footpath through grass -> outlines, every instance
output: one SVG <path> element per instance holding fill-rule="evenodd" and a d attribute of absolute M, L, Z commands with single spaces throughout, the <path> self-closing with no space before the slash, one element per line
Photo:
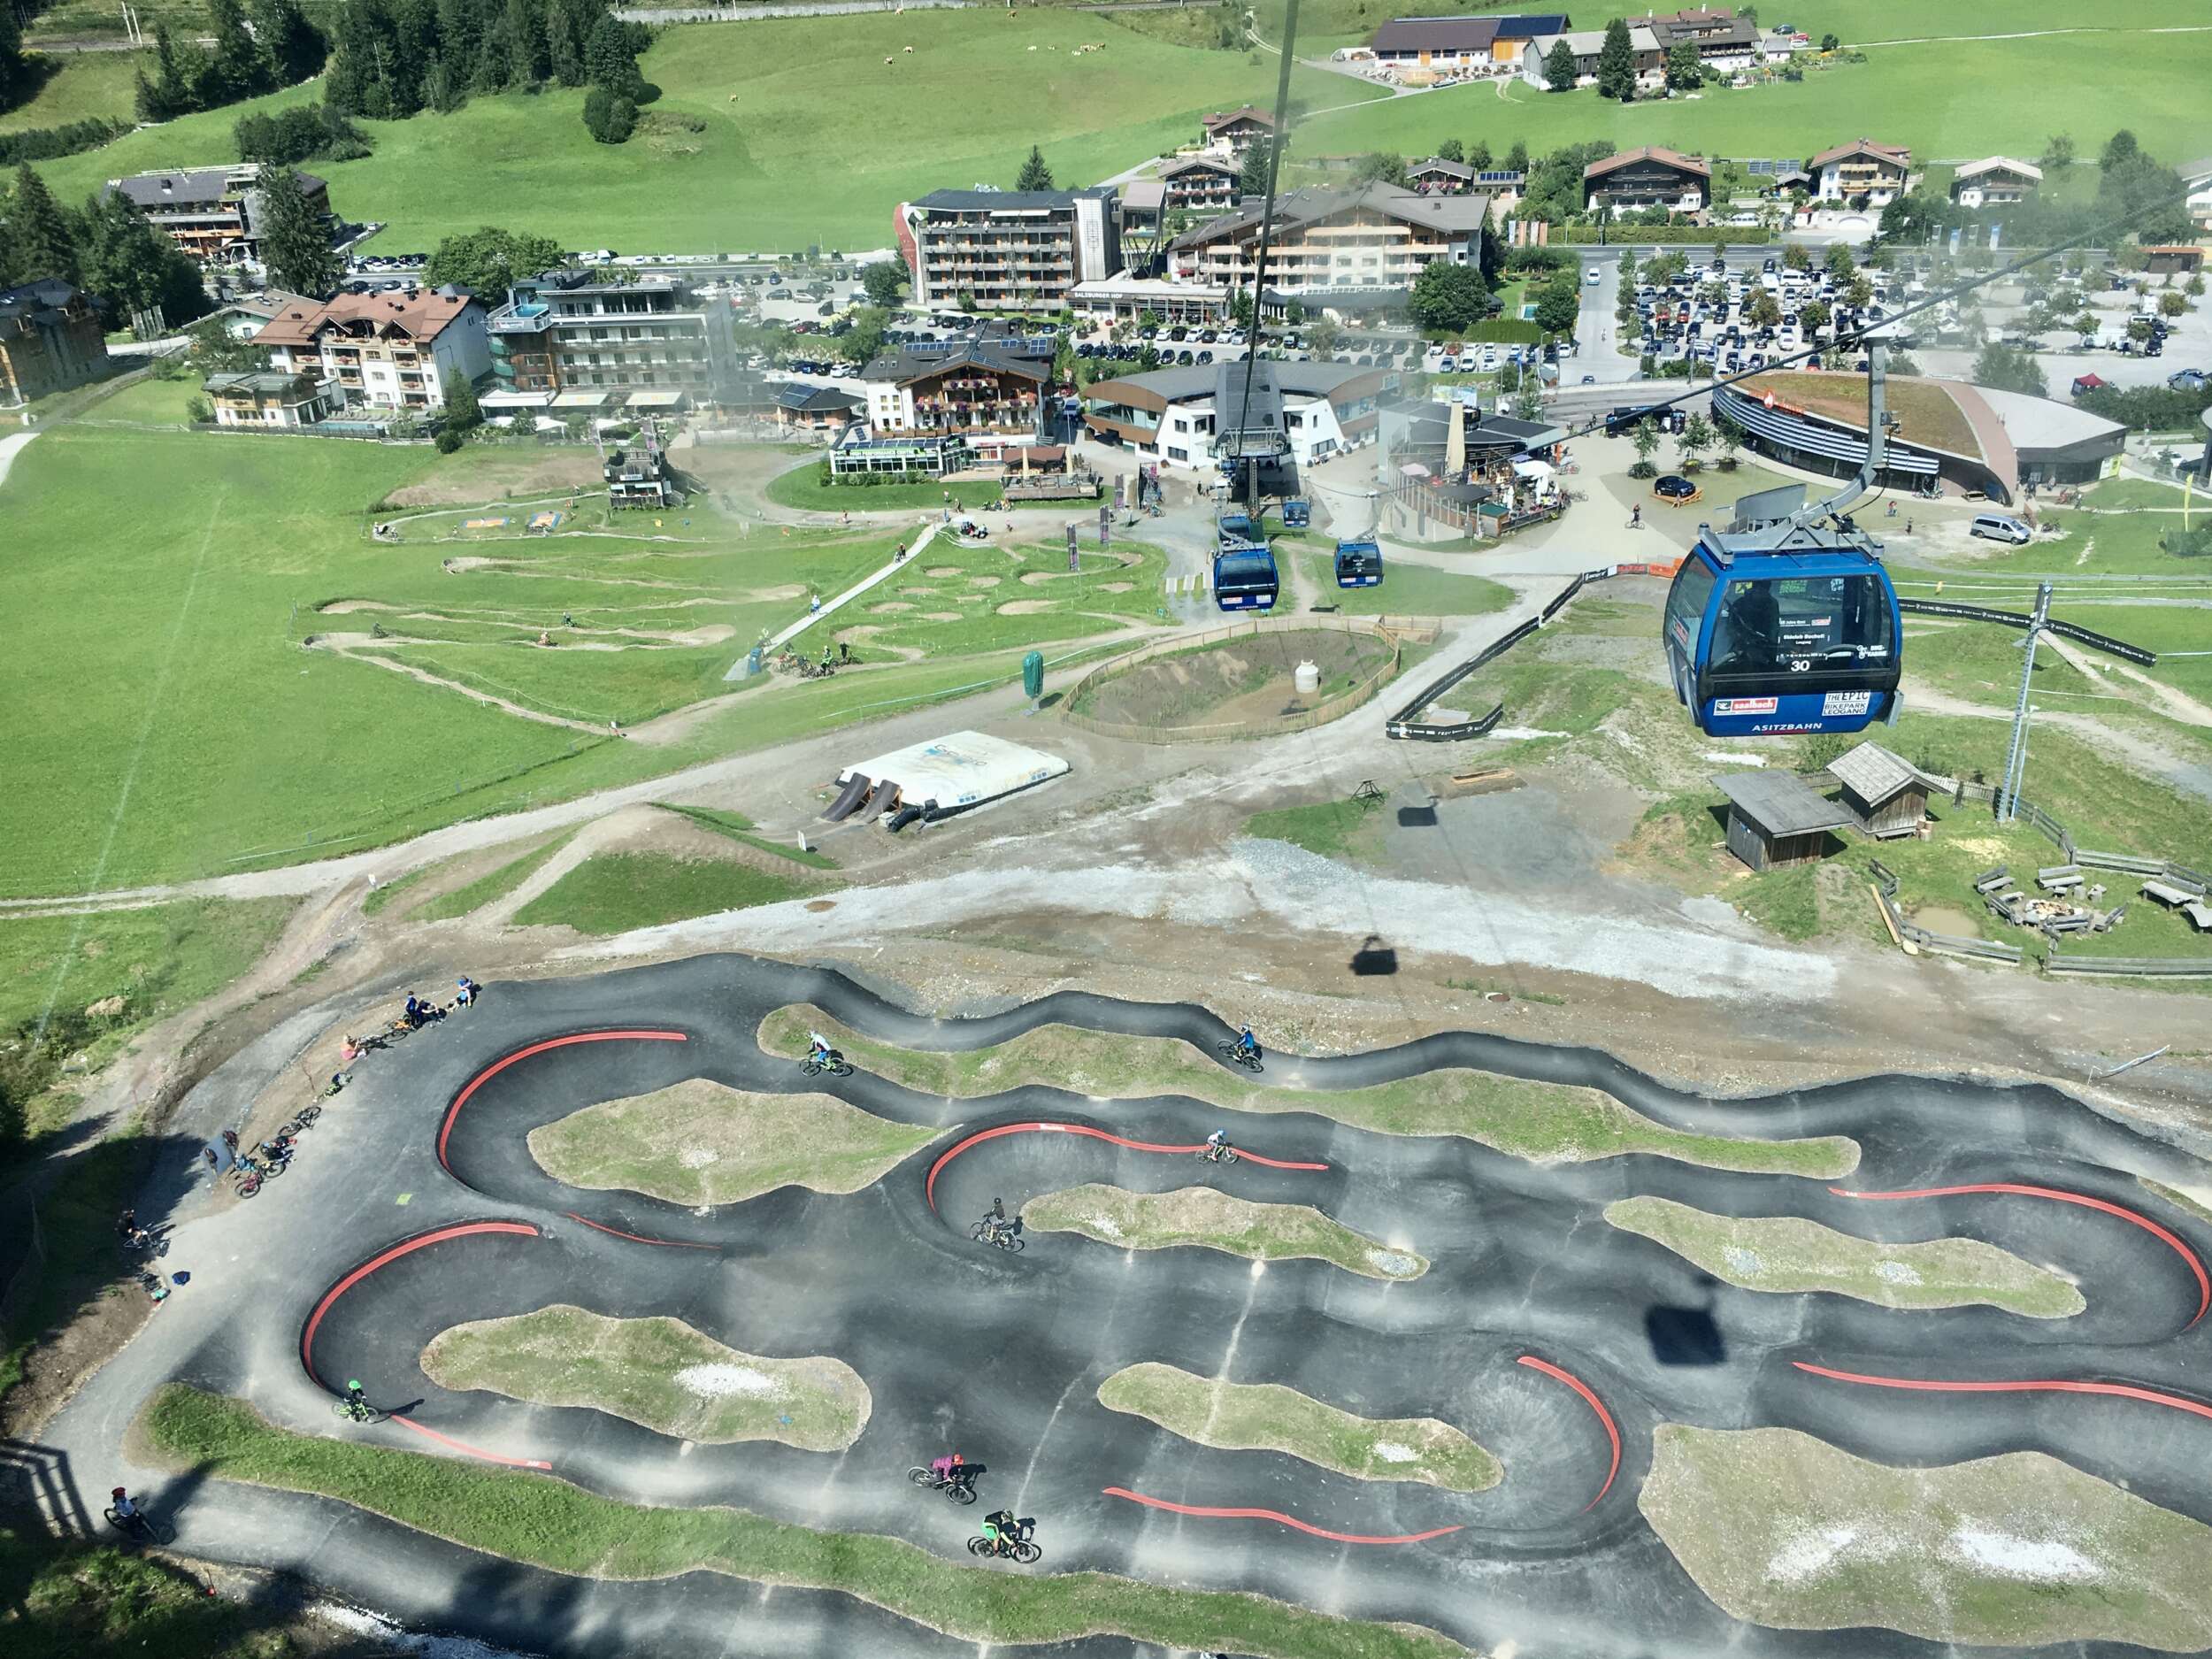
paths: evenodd
<path fill-rule="evenodd" d="M 2080 1292 L 2058 1276 L 1983 1241 L 1957 1238 L 1887 1245 L 1796 1217 L 1738 1217 L 1709 1214 L 1666 1199 L 1643 1196 L 1610 1202 L 1602 1214 L 1612 1225 L 1651 1239 L 1730 1285 L 1755 1290 L 1789 1294 L 1830 1292 L 1897 1310 L 1938 1309 L 1985 1304 L 2031 1317 L 2056 1318 L 2078 1314 L 2087 1306 Z"/>
<path fill-rule="evenodd" d="M 553 1178 L 580 1189 L 631 1191 L 689 1206 L 733 1204 L 787 1185 L 830 1194 L 853 1193 L 873 1183 L 944 1132 L 893 1123 L 820 1093 L 766 1095 L 739 1090 L 703 1079 L 692 1079 L 657 1092 L 589 1106 L 530 1132 L 527 1143 L 533 1156 Z"/>
<path fill-rule="evenodd" d="M 1471 1659 L 1462 1646 L 1416 1625 L 1343 1621 L 1256 1595 L 1164 1588 L 1099 1572 L 1020 1574 L 953 1564 L 902 1540 L 795 1526 L 730 1508 L 666 1509 L 615 1502 L 544 1475 L 500 1470 L 349 1440 L 312 1438 L 273 1427 L 246 1403 L 173 1384 L 154 1397 L 134 1429 L 149 1455 L 202 1476 L 326 1495 L 475 1550 L 573 1576 L 622 1580 L 664 1578 L 698 1570 L 755 1582 L 841 1592 L 964 1640 L 996 1646 L 1071 1641 L 1098 1633 L 1192 1652 L 1232 1651 L 1266 1659 Z"/>
<path fill-rule="evenodd" d="M 1147 1363 L 1118 1371 L 1098 1387 L 1098 1399 L 1110 1409 L 1147 1418 L 1186 1440 L 1221 1449 L 1275 1451 L 1355 1479 L 1382 1481 L 1415 1481 L 1460 1492 L 1479 1492 L 1498 1485 L 1504 1472 L 1495 1458 L 1459 1430 L 1436 1418 L 1375 1419 L 1356 1416 L 1278 1384 L 1235 1384 L 1197 1376 L 1168 1365 Z"/>
<path fill-rule="evenodd" d="M 1302 1258 L 1322 1260 L 1362 1276 L 1386 1280 L 1416 1279 L 1426 1271 L 1430 1263 L 1410 1249 L 1391 1248 L 1342 1225 L 1307 1205 L 1255 1202 L 1203 1186 L 1150 1194 L 1094 1183 L 1034 1197 L 1020 1207 L 1025 1225 L 1040 1232 L 1067 1231 L 1132 1250 L 1198 1246 L 1260 1262 Z"/>
<path fill-rule="evenodd" d="M 1769 1141 L 1693 1133 L 1655 1124 L 1601 1092 L 1454 1068 L 1356 1090 L 1333 1092 L 1273 1087 L 1211 1062 L 1179 1040 L 1129 1037 L 1049 1025 L 984 1050 L 959 1054 L 905 1050 L 865 1038 L 810 1004 L 767 1015 L 757 1035 L 764 1051 L 795 1058 L 803 1053 L 809 1029 L 819 1029 L 855 1064 L 923 1093 L 965 1100 L 1035 1084 L 1109 1099 L 1179 1094 L 1243 1112 L 1308 1112 L 1379 1133 L 1410 1135 L 1458 1135 L 1536 1163 L 1574 1162 L 1644 1153 L 1719 1169 L 1835 1179 L 1856 1168 L 1860 1148 L 1845 1136 Z"/>
<path fill-rule="evenodd" d="M 859 1375 L 842 1361 L 828 1357 L 770 1358 L 734 1350 L 673 1317 L 618 1318 L 558 1303 L 528 1314 L 450 1326 L 434 1339 L 422 1356 L 423 1370 L 439 1386 L 459 1391 L 482 1389 L 534 1404 L 587 1407 L 627 1419 L 673 1439 L 704 1444 L 768 1440 L 812 1451 L 842 1452 L 857 1439 L 872 1413 L 872 1394 Z"/>

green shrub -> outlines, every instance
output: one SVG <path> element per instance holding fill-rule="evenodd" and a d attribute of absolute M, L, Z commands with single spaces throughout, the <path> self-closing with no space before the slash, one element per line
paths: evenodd
<path fill-rule="evenodd" d="M 464 434 L 449 427 L 439 430 L 434 442 L 439 453 L 451 455 L 465 445 L 466 439 Z"/>

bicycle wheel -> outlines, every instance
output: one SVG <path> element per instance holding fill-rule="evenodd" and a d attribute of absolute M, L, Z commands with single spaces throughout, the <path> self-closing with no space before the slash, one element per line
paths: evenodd
<path fill-rule="evenodd" d="M 985 1555 L 989 1550 L 989 1541 L 979 1536 L 972 1536 L 967 1540 L 967 1549 L 971 1555 L 979 1556 Z"/>
<path fill-rule="evenodd" d="M 294 1125 L 299 1130 L 311 1128 L 322 1115 L 323 1108 L 315 1104 L 310 1104 L 301 1109 L 283 1133 L 295 1133 Z"/>
<path fill-rule="evenodd" d="M 801 1062 L 802 1075 L 810 1078 L 819 1075 L 824 1068 L 822 1064 L 810 1058 Z"/>
<path fill-rule="evenodd" d="M 1012 1548 L 1012 1558 L 1019 1564 L 1033 1564 L 1041 1559 L 1041 1548 L 1033 1543 L 1025 1540 L 1015 1543 Z"/>
<path fill-rule="evenodd" d="M 1000 1248 L 1012 1253 L 1019 1253 L 1025 1248 L 1025 1239 L 1017 1234 L 1008 1233 L 1001 1234 L 995 1241 Z"/>
<path fill-rule="evenodd" d="M 854 1074 L 854 1067 L 841 1056 L 834 1056 L 831 1067 L 833 1075 L 840 1077 L 849 1077 Z"/>
<path fill-rule="evenodd" d="M 262 1179 L 258 1174 L 248 1173 L 240 1177 L 236 1184 L 237 1194 L 242 1198 L 250 1198 L 257 1194 L 262 1185 Z"/>
<path fill-rule="evenodd" d="M 1240 1155 L 1233 1148 L 1225 1148 L 1219 1161 L 1225 1164 L 1233 1164 L 1238 1162 Z"/>
<path fill-rule="evenodd" d="M 947 1487 L 948 1499 L 956 1505 L 964 1507 L 976 1502 L 978 1494 L 971 1485 L 964 1481 L 956 1481 Z"/>
<path fill-rule="evenodd" d="M 907 1476 L 910 1482 L 918 1486 L 930 1487 L 937 1485 L 937 1479 L 933 1471 L 921 1466 L 912 1466 L 908 1470 Z"/>
<path fill-rule="evenodd" d="M 979 1223 L 971 1229 L 972 1240 L 981 1243 L 989 1241 L 988 1231 L 983 1225 Z"/>

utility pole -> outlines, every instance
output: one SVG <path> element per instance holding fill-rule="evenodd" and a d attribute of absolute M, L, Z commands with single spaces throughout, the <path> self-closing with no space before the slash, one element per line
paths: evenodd
<path fill-rule="evenodd" d="M 2025 764 L 2032 678 L 2040 634 L 2046 626 L 2054 588 L 2049 581 L 2041 582 L 2024 642 L 2024 665 L 2015 711 L 1999 821 L 2008 824 L 2017 818 L 2016 804 Z"/>

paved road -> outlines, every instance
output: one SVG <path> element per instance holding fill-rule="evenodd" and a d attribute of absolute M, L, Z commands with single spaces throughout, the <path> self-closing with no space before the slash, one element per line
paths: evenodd
<path fill-rule="evenodd" d="M 319 1501 L 136 1469 L 119 1448 L 146 1394 L 173 1376 L 245 1396 L 281 1425 L 329 1433 L 331 1383 L 352 1375 L 410 1420 L 351 1432 L 390 1448 L 534 1463 L 592 1490 L 671 1507 L 729 1502 L 811 1527 L 896 1535 L 956 1563 L 973 1517 L 905 1486 L 904 1466 L 955 1448 L 987 1465 L 983 1498 L 1038 1517 L 1048 1571 L 1090 1568 L 1433 1625 L 1479 1648 L 1534 1628 L 1578 1655 L 1940 1655 L 1936 1645 L 1863 1632 L 1746 1632 L 1692 1588 L 1636 1510 L 1656 1423 L 1791 1425 L 1887 1463 L 1946 1463 L 2032 1446 L 2188 1515 L 2207 1516 L 2201 1422 L 2131 1400 L 1890 1393 L 1801 1371 L 1945 1380 L 2099 1378 L 2187 1396 L 2201 1363 L 2201 1221 L 2149 1199 L 2129 1171 L 2187 1182 L 2199 1167 L 2055 1092 L 1898 1077 L 1725 1104 L 1668 1089 L 1602 1056 L 1462 1033 L 1327 1060 L 1271 1056 L 1268 1082 L 1315 1092 L 1355 1088 L 1455 1065 L 1600 1088 L 1665 1125 L 1747 1137 L 1853 1136 L 1864 1159 L 1845 1184 L 1716 1172 L 1647 1156 L 1538 1166 L 1457 1140 L 1377 1136 L 1301 1112 L 1248 1118 L 1176 1097 L 1118 1102 L 1041 1087 L 958 1103 L 858 1073 L 833 1092 L 883 1118 L 959 1131 L 850 1197 L 787 1190 L 708 1211 L 553 1183 L 525 1148 L 530 1130 L 582 1107 L 700 1077 L 773 1094 L 817 1087 L 751 1041 L 765 1012 L 810 1000 L 875 1039 L 917 1049 L 972 1051 L 1048 1023 L 1186 1040 L 1208 1055 L 1228 1032 L 1205 1010 L 1064 993 L 982 1019 L 937 1021 L 829 972 L 723 956 L 591 978 L 493 986 L 481 1006 L 365 1063 L 286 1178 L 250 1205 L 206 1214 L 176 1159 L 141 1214 L 181 1217 L 168 1263 L 196 1278 L 51 1423 L 39 1451 L 50 1509 L 81 1524 L 111 1483 L 147 1490 L 190 1555 L 286 1569 L 419 1622 L 535 1651 L 881 1655 L 973 1653 L 843 1599 L 695 1575 L 673 1586 L 587 1583 L 496 1564 Z M 438 1330 L 562 1301 L 618 1317 L 672 1315 L 748 1353 L 840 1356 L 870 1386 L 873 1410 L 852 1451 L 836 1457 L 770 1445 L 680 1445 L 613 1417 L 441 1389 L 417 1360 Z M 2058 1267 L 2083 1286 L 2087 1312 L 2045 1322 L 1981 1309 L 1903 1313 L 1849 1301 L 1741 1293 L 1598 1217 L 1605 1202 L 1645 1192 L 1727 1214 L 1795 1215 L 1886 1240 L 1962 1233 Z M 1240 1382 L 1279 1381 L 1367 1416 L 1442 1416 L 1502 1457 L 1505 1482 L 1480 1495 L 1348 1479 L 1275 1455 L 1200 1448 L 1096 1403 L 1102 1378 L 1143 1360 Z M 1130 1254 L 1065 1234 L 1033 1234 L 1019 1257 L 971 1245 L 966 1227 L 986 1206 L 1092 1180 L 1160 1192 L 1203 1179 L 1250 1200 L 1304 1203 L 1434 1264 L 1420 1279 L 1386 1285 L 1310 1260 L 1250 1265 L 1206 1250 Z M 310 1011 L 209 1079 L 181 1121 L 249 1097 L 324 1015 Z M 1188 1154 L 1217 1125 L 1256 1158 L 1203 1171 Z M 611 1029 L 671 1033 L 549 1047 L 492 1071 L 532 1044 Z M 2026 1182 L 2114 1209 L 1978 1188 Z M 1314 1531 L 1203 1511 L 1263 1508 Z M 1877 1203 L 1851 1194 L 1968 1188 Z M 1107 1488 L 1200 1511 L 1171 1514 Z M 1124 1642 L 1054 1651 L 1125 1655 Z"/>

